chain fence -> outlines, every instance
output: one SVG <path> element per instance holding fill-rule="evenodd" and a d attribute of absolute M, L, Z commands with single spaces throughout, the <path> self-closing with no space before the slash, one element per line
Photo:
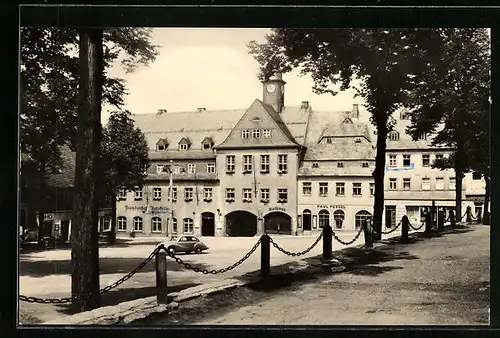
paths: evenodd
<path fill-rule="evenodd" d="M 415 227 L 410 223 L 412 222 L 408 222 L 409 226 L 412 230 L 417 231 L 421 229 L 425 226 L 425 222 L 422 222 L 420 226 L 421 227 Z"/>
<path fill-rule="evenodd" d="M 340 239 L 335 233 L 332 229 L 332 235 L 335 239 L 336 240 L 340 243 L 347 246 L 353 244 L 359 237 L 363 231 L 363 227 L 360 227 L 359 231 L 358 232 L 352 240 L 350 241 L 345 242 Z"/>
<path fill-rule="evenodd" d="M 90 299 L 96 296 L 94 293 L 89 293 L 83 295 L 71 297 L 53 298 L 43 298 L 20 295 L 19 298 L 22 301 L 32 303 L 55 304 L 75 303 Z M 102 294 L 111 290 L 117 287 L 129 279 L 145 267 L 155 256 L 162 248 L 160 246 L 154 249 L 147 258 L 133 270 L 129 273 L 115 282 L 99 290 L 99 294 Z"/>
<path fill-rule="evenodd" d="M 318 237 L 312 245 L 306 249 L 302 251 L 298 252 L 291 252 L 281 247 L 270 237 L 270 241 L 275 248 L 279 251 L 289 256 L 297 257 L 300 256 L 304 255 L 311 251 L 319 242 L 323 236 L 323 230 Z"/>

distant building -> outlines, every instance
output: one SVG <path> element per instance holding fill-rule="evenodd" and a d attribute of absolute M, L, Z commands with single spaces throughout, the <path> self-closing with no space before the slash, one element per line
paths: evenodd
<path fill-rule="evenodd" d="M 117 233 L 124 235 L 133 230 L 138 234 L 165 236 L 172 221 L 173 234 L 192 234 L 200 236 L 253 236 L 264 232 L 288 234 L 313 233 L 328 223 L 336 230 L 356 230 L 366 218 L 372 217 L 374 185 L 372 175 L 375 165 L 375 132 L 366 115 L 361 113 L 357 104 L 351 111 L 324 112 L 314 111 L 307 100 L 296 106 L 284 106 L 285 82 L 278 75 L 263 83 L 263 100 L 256 99 L 247 109 L 214 111 L 203 108 L 185 112 L 169 112 L 163 108 L 154 114 L 140 114 L 132 116 L 136 124 L 144 133 L 150 148 L 149 155 L 151 162 L 144 188 L 136 191 L 123 191 L 117 198 Z M 430 169 L 430 165 L 436 156 L 446 156 L 452 149 L 432 148 L 427 138 L 413 142 L 404 130 L 408 122 L 404 110 L 395 113 L 396 125 L 388 140 L 385 192 L 385 228 L 394 227 L 403 214 L 407 214 L 412 222 L 420 222 L 420 215 L 434 202 L 438 207 L 449 208 L 454 205 L 453 170 Z M 169 200 L 170 161 L 172 161 L 173 201 Z M 464 199 L 464 207 L 473 203 Z M 465 179 L 464 190 L 469 185 Z"/>

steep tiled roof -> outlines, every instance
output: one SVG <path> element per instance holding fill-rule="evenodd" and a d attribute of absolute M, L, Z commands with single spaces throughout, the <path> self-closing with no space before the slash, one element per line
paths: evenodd
<path fill-rule="evenodd" d="M 280 129 L 290 142 L 297 144 L 293 136 L 280 115 L 280 113 L 276 112 L 272 106 L 264 103 L 262 101 L 258 100 L 276 123 L 279 129 Z"/>
<path fill-rule="evenodd" d="M 59 173 L 48 176 L 47 180 L 47 184 L 49 187 L 60 188 L 70 188 L 74 186 L 74 181 L 76 158 L 76 153 L 71 151 L 68 147 L 61 147 L 61 155 L 63 163 L 61 169 Z"/>
<path fill-rule="evenodd" d="M 332 140 L 332 143 L 328 143 L 310 144 L 307 149 L 304 159 L 309 161 L 318 160 L 371 160 L 375 158 L 376 151 L 372 148 L 372 144 L 365 140 L 360 143 L 356 143 L 354 138 L 337 138 Z"/>

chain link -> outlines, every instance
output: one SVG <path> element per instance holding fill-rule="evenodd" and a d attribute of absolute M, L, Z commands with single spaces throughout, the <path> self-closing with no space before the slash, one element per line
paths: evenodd
<path fill-rule="evenodd" d="M 197 267 L 195 267 L 179 258 L 173 253 L 167 251 L 167 255 L 175 260 L 179 264 L 184 266 L 184 267 L 197 273 L 201 272 L 206 275 L 211 274 L 217 274 L 224 273 L 233 269 L 240 265 L 250 257 L 256 250 L 261 243 L 261 237 L 257 242 L 244 257 L 235 263 L 225 268 L 216 270 L 201 269 Z"/>
<path fill-rule="evenodd" d="M 363 227 L 360 227 L 359 231 L 358 232 L 354 238 L 350 241 L 346 242 L 342 241 L 339 237 L 338 238 L 334 231 L 332 231 L 332 236 L 340 243 L 344 245 L 350 245 L 356 241 L 359 237 L 363 231 Z"/>
<path fill-rule="evenodd" d="M 420 227 L 414 227 L 409 221 L 408 223 L 410 228 L 414 230 L 415 231 L 417 231 L 423 228 L 425 224 L 425 222 L 422 222 Z"/>
<path fill-rule="evenodd" d="M 275 248 L 279 251 L 287 255 L 295 257 L 301 256 L 306 254 L 309 252 L 316 246 L 323 236 L 323 230 L 318 237 L 312 245 L 306 249 L 297 253 L 288 251 L 279 246 L 270 236 L 270 241 Z"/>
<path fill-rule="evenodd" d="M 70 297 L 54 298 L 42 298 L 27 296 L 20 295 L 19 298 L 22 301 L 33 303 L 54 304 L 72 303 L 79 302 L 92 298 L 95 296 L 93 293 L 89 293 L 79 296 Z M 156 248 L 144 261 L 133 270 L 122 278 L 98 291 L 100 295 L 101 294 L 107 292 L 115 288 L 129 279 L 146 266 L 155 256 L 158 251 L 164 246 L 162 245 Z"/>
<path fill-rule="evenodd" d="M 384 235 L 391 234 L 393 232 L 394 232 L 401 226 L 402 222 L 403 221 L 400 221 L 395 228 L 392 229 L 388 231 L 381 231 L 381 234 L 386 234 Z"/>

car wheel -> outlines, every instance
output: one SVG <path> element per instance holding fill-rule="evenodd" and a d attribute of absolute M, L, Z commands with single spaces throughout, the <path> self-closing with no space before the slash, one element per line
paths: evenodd
<path fill-rule="evenodd" d="M 199 248 L 196 248 L 195 251 L 196 254 L 199 254 L 203 251 Z"/>
<path fill-rule="evenodd" d="M 175 254 L 176 250 L 175 247 L 171 246 L 172 247 L 168 247 L 167 251 L 172 254 Z"/>

